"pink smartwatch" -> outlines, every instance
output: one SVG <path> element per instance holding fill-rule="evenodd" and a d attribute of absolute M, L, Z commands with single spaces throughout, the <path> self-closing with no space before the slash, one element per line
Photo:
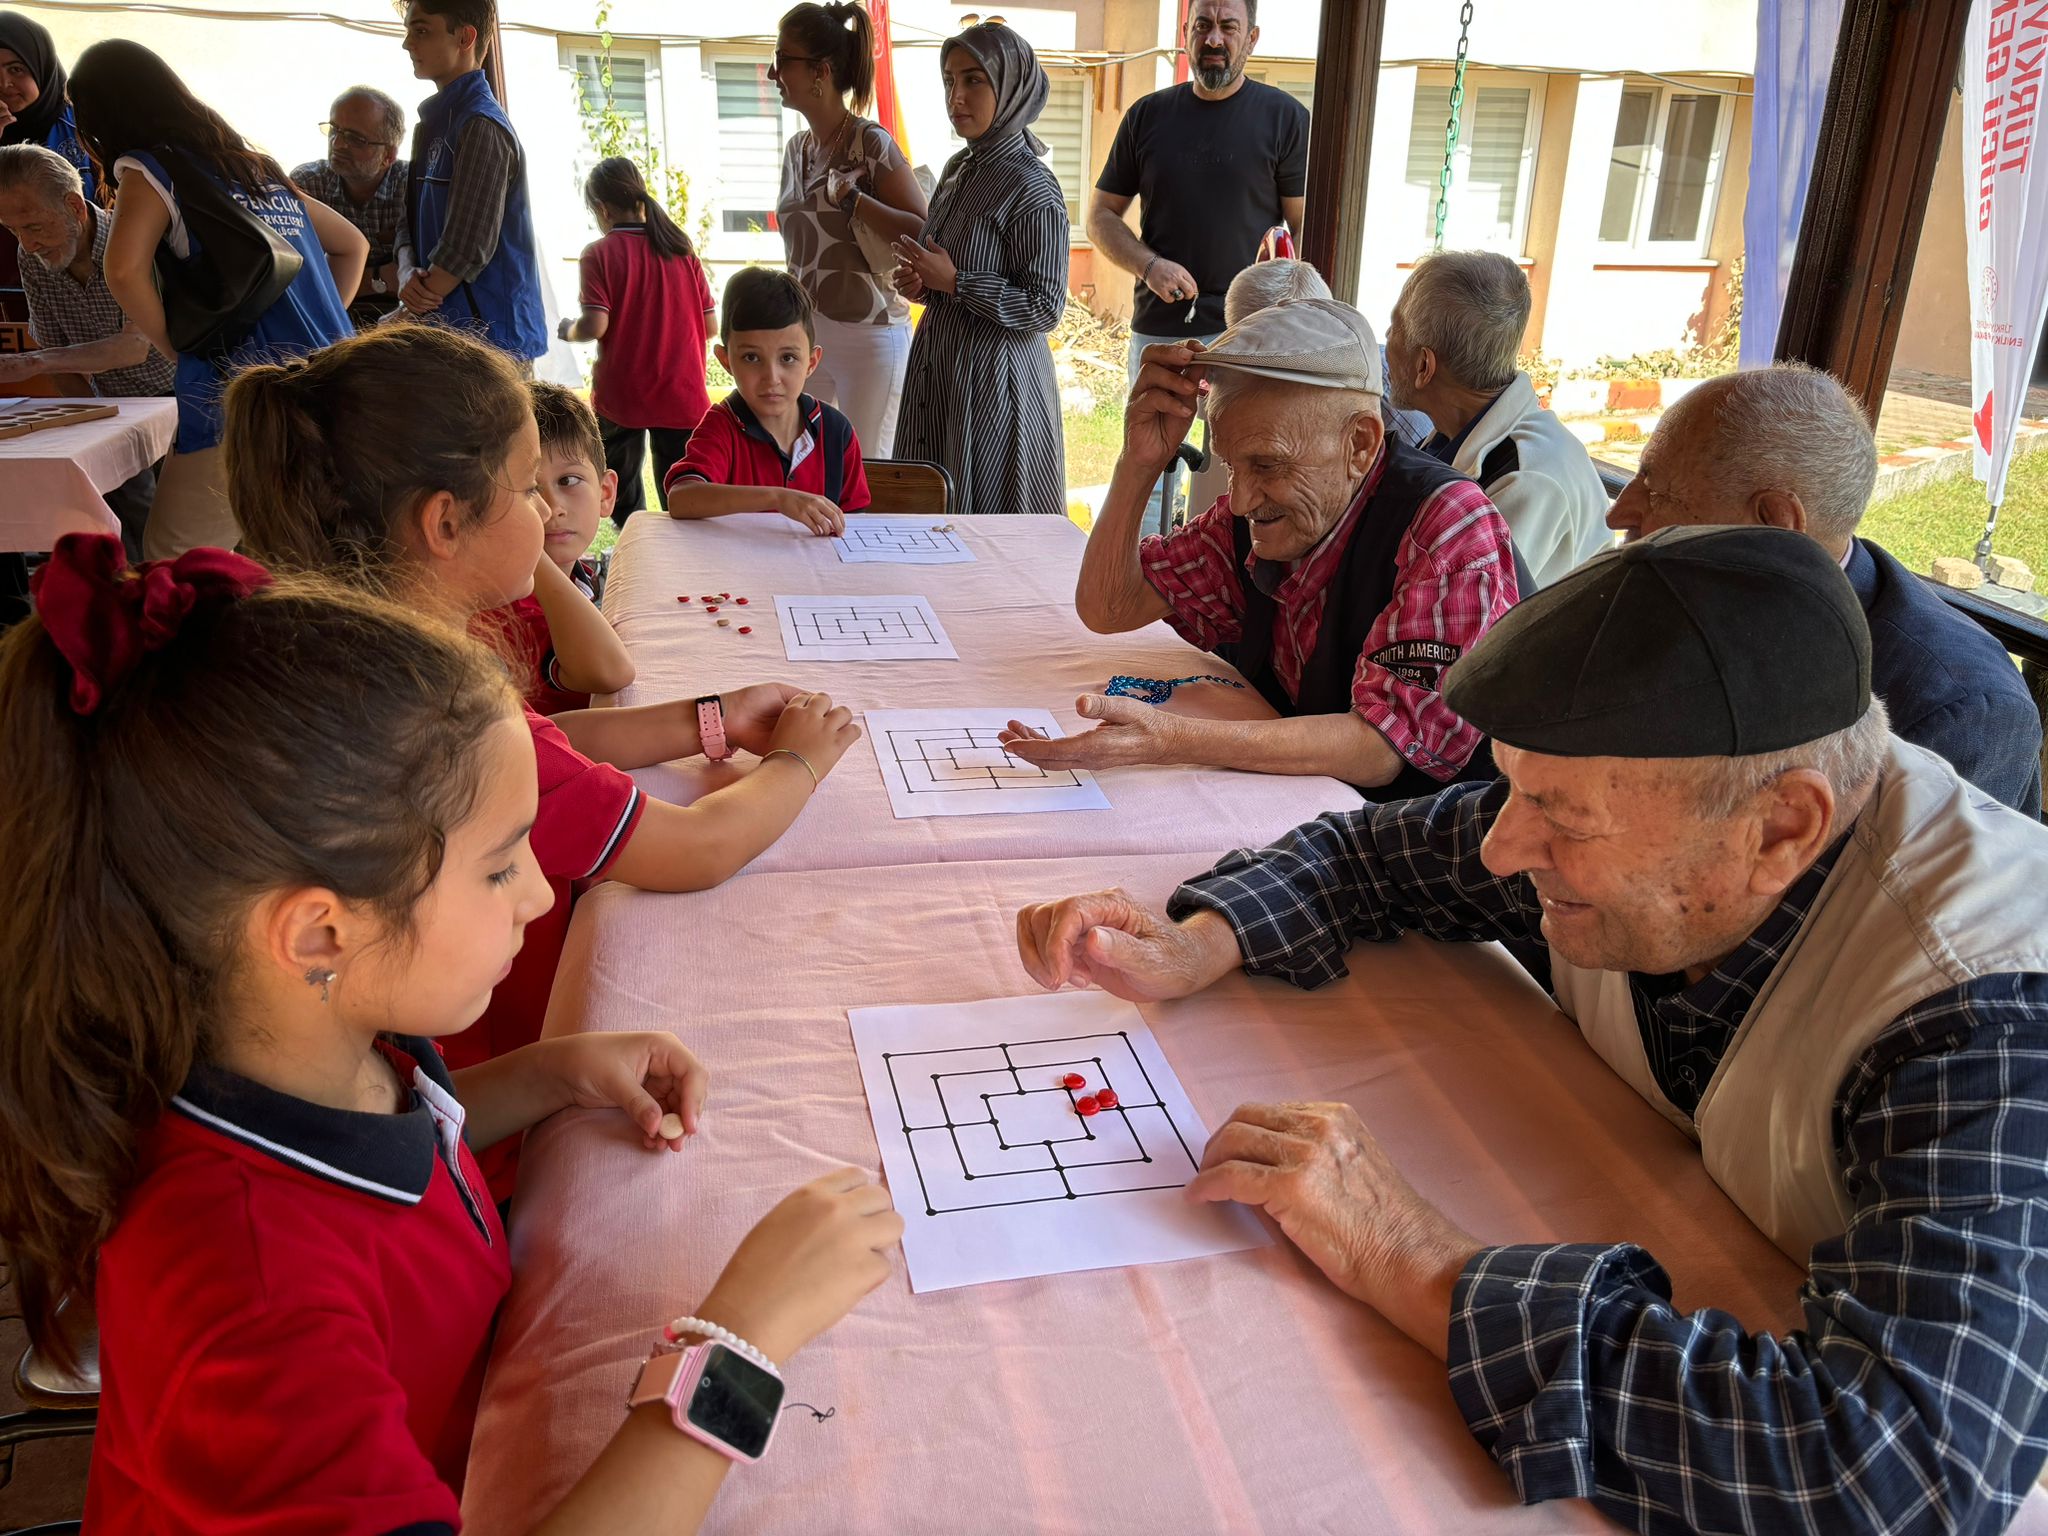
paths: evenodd
<path fill-rule="evenodd" d="M 720 695 L 698 696 L 695 702 L 701 743 L 705 757 L 712 762 L 722 761 L 733 755 L 726 736 Z"/>
<path fill-rule="evenodd" d="M 700 1343 L 677 1352 L 658 1351 L 644 1364 L 628 1400 L 629 1409 L 655 1402 L 667 1403 L 675 1428 L 731 1459 L 750 1464 L 759 1461 L 771 1443 L 786 1386 L 772 1367 L 748 1358 L 716 1341 Z"/>

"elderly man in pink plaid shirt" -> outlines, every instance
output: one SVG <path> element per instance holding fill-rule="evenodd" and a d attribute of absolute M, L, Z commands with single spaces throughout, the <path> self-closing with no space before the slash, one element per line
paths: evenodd
<path fill-rule="evenodd" d="M 1454 781 L 1493 774 L 1482 734 L 1444 704 L 1439 679 L 1519 597 L 1509 529 L 1477 484 L 1382 432 L 1380 347 L 1358 311 L 1332 299 L 1288 301 L 1249 316 L 1205 349 L 1198 341 L 1148 348 L 1126 412 L 1124 446 L 1083 562 L 1075 599 L 1081 619 L 1097 633 L 1126 633 L 1163 618 L 1187 640 L 1238 667 L 1257 694 L 1218 680 L 1115 679 L 1110 695 L 1084 695 L 1078 712 L 1100 724 L 1071 738 L 1048 739 L 1014 722 L 1003 741 L 1016 756 L 1049 768 L 1181 763 L 1339 777 L 1380 800 L 1420 797 Z M 1206 396 L 1212 445 L 1229 466 L 1231 492 L 1173 534 L 1138 539 L 1149 495 Z"/>

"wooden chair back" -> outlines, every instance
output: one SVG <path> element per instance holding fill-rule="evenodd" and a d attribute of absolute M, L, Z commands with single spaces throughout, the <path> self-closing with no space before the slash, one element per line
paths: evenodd
<path fill-rule="evenodd" d="M 947 515 L 955 495 L 950 474 L 944 466 L 928 461 L 886 458 L 870 458 L 864 464 L 872 501 L 868 511 L 879 514 Z"/>

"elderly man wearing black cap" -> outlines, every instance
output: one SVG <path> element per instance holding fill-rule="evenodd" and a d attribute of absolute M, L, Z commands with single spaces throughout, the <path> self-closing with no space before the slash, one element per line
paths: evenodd
<path fill-rule="evenodd" d="M 1075 597 L 1080 618 L 1097 633 L 1125 633 L 1164 618 L 1186 639 L 1236 665 L 1263 698 L 1258 719 L 1214 719 L 1156 706 L 1175 685 L 1159 679 L 1137 697 L 1083 696 L 1077 709 L 1098 728 L 1051 741 L 1014 722 L 1002 742 L 1013 754 L 1048 768 L 1180 763 L 1338 777 L 1388 799 L 1424 794 L 1462 776 L 1492 776 L 1481 734 L 1443 701 L 1438 679 L 1515 601 L 1518 589 L 1508 528 L 1479 488 L 1447 465 L 1385 436 L 1380 416 L 1380 350 L 1368 324 L 1349 304 L 1304 298 L 1254 312 L 1208 346 L 1190 342 L 1149 348 L 1126 411 L 1124 447 L 1086 551 Z M 1230 494 L 1168 537 L 1139 538 L 1148 496 L 1207 396 L 1213 444 L 1230 468 Z"/>
<path fill-rule="evenodd" d="M 1512 940 L 1548 948 L 1558 1003 L 1612 1068 L 1698 1144 L 1709 1173 L 1760 1229 L 1809 1270 L 1800 1332 L 1765 1339 L 1720 1313 L 1679 1314 L 1656 1261 L 1628 1244 L 1483 1244 L 1419 1199 L 1346 1104 L 1244 1105 L 1211 1141 L 1190 1197 L 1261 1204 L 1333 1281 L 1441 1356 L 1465 1421 L 1529 1501 L 1584 1496 L 1640 1530 L 1997 1531 L 2013 1516 L 2048 1452 L 2048 830 L 1975 791 L 1945 760 L 1892 736 L 1870 682 L 1869 635 L 1849 580 L 1820 544 L 1773 528 L 1674 528 L 1593 560 L 1516 608 L 1447 679 L 1447 701 L 1492 737 L 1503 780 L 1318 819 L 1262 853 L 1239 852 L 1179 889 L 1162 919 L 1115 891 L 1075 897 L 1019 913 L 1026 969 L 1050 988 L 1078 979 L 1139 1000 L 1188 995 L 1237 967 L 1311 988 L 1343 974 L 1347 944 L 1415 931 L 1448 940 Z"/>

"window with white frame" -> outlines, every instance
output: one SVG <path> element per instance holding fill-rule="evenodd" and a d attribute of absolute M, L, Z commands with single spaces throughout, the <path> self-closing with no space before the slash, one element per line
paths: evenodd
<path fill-rule="evenodd" d="M 616 47 L 610 53 L 612 107 L 626 122 L 630 139 L 654 141 L 657 135 L 650 111 L 651 87 L 656 75 L 653 55 L 623 51 Z M 601 71 L 602 59 L 596 50 L 570 49 L 567 61 L 588 111 L 594 113 L 603 110 L 605 94 Z"/>
<path fill-rule="evenodd" d="M 1599 230 L 1602 243 L 1697 257 L 1704 249 L 1712 224 L 1729 119 L 1721 94 L 1645 83 L 1625 86 L 1616 125 Z"/>
<path fill-rule="evenodd" d="M 1049 150 L 1045 158 L 1059 181 L 1068 211 L 1071 243 L 1085 244 L 1084 204 L 1091 181 L 1088 174 L 1091 108 L 1092 104 L 1087 73 L 1054 71 L 1049 71 L 1050 89 L 1045 109 L 1030 128 Z M 946 158 L 965 148 L 967 143 L 949 128 Z"/>
<path fill-rule="evenodd" d="M 775 84 L 766 76 L 771 60 L 766 57 L 716 60 L 711 63 L 717 126 L 717 170 L 714 191 L 716 232 L 722 236 L 774 236 L 784 143 L 801 127 L 801 120 L 781 107 Z"/>
<path fill-rule="evenodd" d="M 1528 85 L 1467 83 L 1447 198 L 1445 246 L 1487 248 L 1518 254 L 1522 251 L 1538 130 L 1540 94 Z M 1450 82 L 1418 81 L 1414 94 L 1405 181 L 1424 190 L 1421 236 L 1433 240 L 1451 97 Z"/>
<path fill-rule="evenodd" d="M 605 89 L 602 77 L 603 58 L 595 47 L 567 43 L 561 55 L 562 68 L 572 76 L 572 92 L 584 103 L 578 117 L 583 129 L 570 153 L 572 175 L 579 190 L 604 152 L 624 153 L 637 161 L 645 172 L 650 150 L 657 156 L 662 152 L 659 70 L 656 53 L 614 46 L 610 54 L 612 111 L 622 120 L 625 141 L 614 150 L 601 150 L 589 119 L 605 110 Z M 598 227 L 585 211 L 584 234 L 594 239 Z"/>

